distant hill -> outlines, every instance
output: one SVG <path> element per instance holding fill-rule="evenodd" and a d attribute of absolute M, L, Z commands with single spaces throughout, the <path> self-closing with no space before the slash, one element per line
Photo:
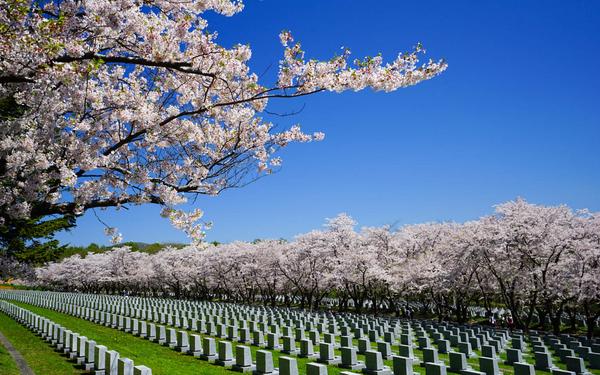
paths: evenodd
<path fill-rule="evenodd" d="M 97 253 L 109 251 L 116 247 L 129 246 L 132 251 L 144 252 L 146 253 L 153 254 L 167 247 L 184 248 L 187 244 L 175 243 L 150 243 L 152 244 L 141 242 L 125 242 L 117 245 L 107 246 L 100 245 L 93 243 L 87 246 L 67 246 L 57 260 L 58 261 L 76 254 L 79 254 L 84 257 L 89 253 Z"/>

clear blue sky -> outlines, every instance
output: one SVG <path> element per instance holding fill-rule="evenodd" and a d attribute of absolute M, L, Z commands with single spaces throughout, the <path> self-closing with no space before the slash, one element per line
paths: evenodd
<path fill-rule="evenodd" d="M 196 203 L 215 224 L 206 239 L 224 241 L 287 237 L 322 226 L 324 219 L 346 211 L 362 225 L 402 224 L 446 220 L 465 221 L 493 212 L 493 205 L 520 196 L 537 204 L 567 204 L 573 207 L 600 211 L 600 76 L 597 70 L 600 59 L 600 1 L 426 1 L 382 0 L 378 1 L 318 0 L 247 0 L 245 11 L 231 18 L 210 16 L 211 29 L 218 31 L 221 44 L 249 43 L 253 50 L 252 68 L 261 73 L 272 63 L 263 83 L 272 83 L 281 51 L 277 36 L 280 30 L 288 29 L 302 42 L 308 58 L 329 58 L 344 45 L 357 57 L 381 53 L 388 59 L 422 41 L 432 58 L 446 58 L 450 67 L 442 76 L 419 85 L 388 94 L 371 92 L 325 94 L 283 103 L 272 102 L 271 111 L 288 111 L 306 106 L 298 116 L 271 119 L 282 128 L 298 122 L 308 131 L 322 130 L 326 135 L 324 142 L 291 146 L 282 151 L 283 170 L 242 189 L 228 191 L 217 197 L 200 197 Z M 141 207 L 119 212 L 109 211 L 99 212 L 102 219 L 120 228 L 126 240 L 150 242 L 185 241 L 186 237 L 158 215 L 158 207 Z M 88 212 L 73 232 L 60 235 L 61 240 L 72 244 L 107 243 L 101 224 Z"/>

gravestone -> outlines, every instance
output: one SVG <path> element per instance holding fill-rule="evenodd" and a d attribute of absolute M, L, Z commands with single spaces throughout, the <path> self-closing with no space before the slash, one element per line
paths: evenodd
<path fill-rule="evenodd" d="M 232 366 L 232 370 L 243 373 L 255 371 L 256 367 L 252 360 L 251 350 L 248 346 L 240 345 L 236 345 L 236 351 L 235 364 Z"/>
<path fill-rule="evenodd" d="M 322 342 L 324 343 L 320 343 L 319 352 L 319 356 L 317 362 L 329 365 L 335 364 L 339 364 L 341 361 L 340 357 L 335 356 L 333 344 Z"/>
<path fill-rule="evenodd" d="M 517 349 L 507 349 L 506 352 L 507 359 L 504 362 L 504 364 L 509 365 L 513 365 L 514 363 L 523 362 L 523 358 L 521 350 Z"/>
<path fill-rule="evenodd" d="M 204 337 L 202 343 L 202 353 L 200 356 L 201 359 L 209 361 L 210 363 L 214 363 L 216 360 L 218 356 L 216 348 L 216 343 L 214 338 L 208 337 Z"/>
<path fill-rule="evenodd" d="M 295 358 L 283 356 L 279 358 L 279 371 L 280 375 L 297 375 L 299 374 L 298 370 L 298 366 L 297 362 Z"/>
<path fill-rule="evenodd" d="M 228 341 L 220 341 L 218 344 L 218 356 L 215 362 L 218 366 L 229 367 L 233 365 L 235 361 L 235 359 L 233 356 L 232 344 Z"/>
<path fill-rule="evenodd" d="M 413 364 L 413 360 L 410 358 L 399 356 L 392 356 L 393 366 L 393 375 L 420 375 L 414 371 Z"/>
<path fill-rule="evenodd" d="M 382 356 L 380 352 L 372 350 L 368 350 L 365 354 L 365 368 L 362 369 L 362 372 L 369 375 L 392 375 L 391 371 L 388 366 L 384 366 Z"/>
<path fill-rule="evenodd" d="M 513 364 L 514 371 L 514 375 L 535 375 L 535 369 L 533 365 L 526 363 L 521 362 L 517 362 Z"/>
<path fill-rule="evenodd" d="M 132 360 L 128 358 L 119 358 L 117 362 L 117 370 L 118 375 L 133 375 L 134 369 L 134 364 Z"/>
<path fill-rule="evenodd" d="M 317 363 L 307 363 L 306 368 L 306 375 L 328 375 L 327 366 L 323 364 Z"/>
<path fill-rule="evenodd" d="M 498 360 L 496 358 L 486 357 L 479 357 L 479 365 L 480 371 L 486 374 L 487 375 L 499 375 L 500 373 L 498 364 Z"/>
<path fill-rule="evenodd" d="M 577 375 L 589 374 L 586 369 L 585 366 L 583 358 L 578 357 L 574 356 L 567 356 L 566 359 L 567 370 L 574 372 Z"/>
<path fill-rule="evenodd" d="M 464 353 L 456 352 L 450 352 L 449 357 L 450 371 L 461 373 L 466 370 L 470 368 L 467 363 L 466 355 Z"/>
<path fill-rule="evenodd" d="M 299 357 L 304 358 L 315 358 L 319 355 L 314 352 L 313 344 L 311 340 L 307 339 L 302 339 L 300 342 L 300 352 Z"/>
<path fill-rule="evenodd" d="M 365 366 L 364 362 L 358 361 L 357 356 L 357 350 L 353 347 L 341 347 L 341 362 L 338 366 L 342 368 L 354 370 L 360 370 L 366 367 Z"/>
<path fill-rule="evenodd" d="M 556 368 L 553 364 L 551 354 L 546 352 L 535 352 L 534 354 L 535 360 L 535 364 L 534 366 L 536 370 L 546 371 L 550 371 L 555 368 Z"/>
<path fill-rule="evenodd" d="M 444 363 L 427 363 L 425 369 L 426 367 L 426 375 L 446 375 L 446 367 Z"/>
<path fill-rule="evenodd" d="M 270 351 L 262 350 L 258 350 L 256 353 L 256 374 L 265 375 L 278 375 L 279 373 L 278 369 L 274 369 L 272 354 Z"/>

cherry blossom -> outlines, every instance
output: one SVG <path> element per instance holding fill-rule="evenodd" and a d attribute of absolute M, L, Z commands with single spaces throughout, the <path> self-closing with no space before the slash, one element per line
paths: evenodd
<path fill-rule="evenodd" d="M 195 224 L 201 217 L 200 210 L 185 214 L 175 207 L 194 194 L 216 195 L 225 189 L 244 185 L 278 167 L 282 159 L 274 153 L 291 142 L 309 142 L 323 139 L 323 133 L 304 134 L 299 126 L 277 132 L 272 124 L 261 116 L 271 98 L 293 98 L 326 90 L 337 92 L 370 88 L 387 92 L 413 85 L 436 76 L 447 68 L 445 61 L 417 62 L 424 51 L 420 45 L 385 64 L 380 55 L 348 63 L 349 51 L 328 61 L 306 60 L 304 52 L 288 30 L 279 37 L 284 48 L 276 85 L 263 84 L 247 65 L 253 53 L 248 46 L 240 44 L 227 48 L 217 44 L 217 32 L 210 30 L 204 14 L 209 10 L 229 17 L 243 10 L 242 2 L 226 0 L 193 0 L 189 1 L 151 0 L 140 2 L 104 0 L 67 0 L 43 2 L 19 0 L 6 3 L 0 8 L 0 22 L 3 26 L 0 36 L 0 95 L 23 112 L 17 116 L 3 120 L 0 132 L 0 221 L 61 215 L 82 215 L 87 209 L 146 204 L 164 205 L 163 215 L 195 240 L 202 240 L 207 223 Z"/>

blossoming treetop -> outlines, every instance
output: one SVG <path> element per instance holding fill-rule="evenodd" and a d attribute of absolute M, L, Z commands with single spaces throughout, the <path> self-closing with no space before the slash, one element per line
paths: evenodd
<path fill-rule="evenodd" d="M 278 132 L 259 115 L 265 109 L 270 98 L 293 98 L 326 90 L 338 92 L 371 88 L 375 90 L 391 91 L 430 79 L 445 70 L 447 65 L 442 61 L 418 64 L 418 55 L 424 51 L 420 46 L 388 63 L 379 56 L 348 63 L 348 51 L 327 61 L 307 60 L 301 47 L 286 30 L 279 35 L 284 48 L 276 83 L 270 86 L 263 85 L 247 65 L 252 53 L 247 44 L 226 48 L 216 43 L 216 32 L 211 32 L 203 15 L 207 10 L 230 16 L 242 10 L 242 2 L 222 0 L 185 1 L 152 0 L 142 1 L 85 0 L 39 1 L 12 0 L 2 2 L 0 10 L 0 98 L 14 108 L 10 115 L 3 114 L 0 130 L 0 225 L 8 225 L 16 220 L 42 219 L 51 215 L 78 216 L 88 209 L 150 203 L 164 206 L 163 214 L 195 240 L 202 237 L 202 228 L 194 223 L 201 215 L 200 210 L 188 213 L 174 209 L 190 194 L 217 194 L 226 188 L 243 185 L 280 164 L 275 151 L 291 142 L 306 142 L 323 138 L 322 133 L 304 134 L 298 126 Z"/>

